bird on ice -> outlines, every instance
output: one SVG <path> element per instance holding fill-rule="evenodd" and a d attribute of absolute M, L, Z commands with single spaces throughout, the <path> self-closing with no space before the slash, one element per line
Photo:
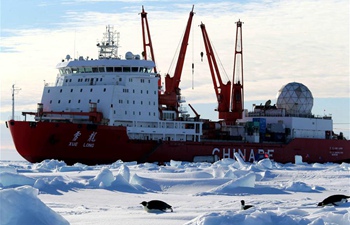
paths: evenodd
<path fill-rule="evenodd" d="M 173 211 L 172 206 L 162 201 L 158 200 L 153 200 L 149 201 L 144 201 L 139 204 L 142 204 L 144 208 L 147 212 L 149 212 L 153 210 L 159 210 L 164 212 L 168 209 L 170 209 L 172 213 Z"/>
<path fill-rule="evenodd" d="M 254 206 L 252 205 L 245 205 L 245 201 L 243 200 L 241 200 L 241 210 L 246 210 L 252 207 Z"/>
<path fill-rule="evenodd" d="M 338 206 L 340 203 L 344 203 L 348 201 L 347 199 L 350 198 L 350 196 L 343 195 L 339 194 L 335 195 L 332 195 L 326 198 L 321 202 L 319 202 L 317 206 L 322 207 L 328 205 Z"/>

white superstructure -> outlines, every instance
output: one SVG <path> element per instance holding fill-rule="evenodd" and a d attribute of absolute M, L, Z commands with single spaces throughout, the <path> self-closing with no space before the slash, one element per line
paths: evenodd
<path fill-rule="evenodd" d="M 78 59 L 71 59 L 69 55 L 60 63 L 55 67 L 59 70 L 59 74 L 54 85 L 45 84 L 42 99 L 43 111 L 48 112 L 90 112 L 91 103 L 95 104 L 97 111 L 103 113 L 103 119 L 101 124 L 112 126 L 123 126 L 127 127 L 129 137 L 133 139 L 172 140 L 188 140 L 199 141 L 202 133 L 201 122 L 189 121 L 184 118 L 179 119 L 173 116 L 175 112 L 162 110 L 159 101 L 158 97 L 160 90 L 158 83 L 160 76 L 152 71 L 155 66 L 153 61 L 145 60 L 141 59 L 140 55 L 135 55 L 130 52 L 126 52 L 124 60 L 117 56 L 118 41 L 115 41 L 116 34 L 111 27 L 107 26 L 103 41 L 97 44 L 99 51 L 99 59 L 90 59 L 82 57 Z M 40 119 L 45 120 L 64 119 L 70 122 L 85 123 L 89 122 L 85 116 L 64 114 L 66 115 L 46 115 Z"/>

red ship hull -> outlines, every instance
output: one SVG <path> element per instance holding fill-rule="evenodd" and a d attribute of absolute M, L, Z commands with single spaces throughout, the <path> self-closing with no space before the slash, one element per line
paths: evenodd
<path fill-rule="evenodd" d="M 118 160 L 126 161 L 149 162 L 167 162 L 171 160 L 186 161 L 194 161 L 196 157 L 202 157 L 202 159 L 211 159 L 234 158 L 234 152 L 239 153 L 245 161 L 254 161 L 258 156 L 265 155 L 277 162 L 283 163 L 294 162 L 296 154 L 302 156 L 304 162 L 313 163 L 317 162 L 321 163 L 328 162 L 350 162 L 350 141 L 346 140 L 320 139 L 314 139 L 298 138 L 293 140 L 287 144 L 283 143 L 248 143 L 222 140 L 194 142 L 182 141 L 130 140 L 127 135 L 126 127 L 119 126 L 115 127 L 111 126 L 67 123 L 41 122 L 16 121 L 12 120 L 7 122 L 13 138 L 15 146 L 20 155 L 30 162 L 35 163 L 47 159 L 53 159 L 62 160 L 69 164 L 73 164 L 77 162 L 83 163 L 89 165 L 113 163 Z"/>

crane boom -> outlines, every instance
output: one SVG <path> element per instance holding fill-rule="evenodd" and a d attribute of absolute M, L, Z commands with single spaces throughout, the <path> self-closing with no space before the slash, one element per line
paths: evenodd
<path fill-rule="evenodd" d="M 179 85 L 181 80 L 181 76 L 185 58 L 191 28 L 192 20 L 192 19 L 194 15 L 194 11 L 193 13 L 194 6 L 193 6 L 191 11 L 189 14 L 189 18 L 187 24 L 182 42 L 180 49 L 178 58 L 177 63 L 175 69 L 174 76 L 172 77 L 171 78 L 169 74 L 166 75 L 165 80 L 165 90 L 163 94 L 159 96 L 159 104 L 164 105 L 169 109 L 177 110 L 179 97 L 181 95 Z"/>
<path fill-rule="evenodd" d="M 231 91 L 231 83 L 229 80 L 225 85 L 222 81 L 221 77 L 216 61 L 212 47 L 204 24 L 202 22 L 199 28 L 201 28 L 209 66 L 210 71 L 216 95 L 217 96 L 218 106 L 217 110 L 219 114 L 219 119 L 222 119 L 229 124 L 235 123 L 237 119 L 242 119 L 243 103 L 243 70 L 242 47 L 242 34 L 241 30 L 242 22 L 238 21 L 237 24 L 236 41 L 234 61 L 233 83 Z M 237 71 L 242 76 L 235 77 Z M 236 66 L 237 61 L 241 62 Z M 238 78 L 236 82 L 234 79 Z"/>
<path fill-rule="evenodd" d="M 174 76 L 172 77 L 168 74 L 165 79 L 166 79 L 166 92 L 171 91 L 169 92 L 174 91 L 175 88 L 179 87 L 179 83 L 180 83 L 183 66 L 187 49 L 190 32 L 191 28 L 192 20 L 194 13 L 193 11 L 194 7 L 194 5 L 189 15 L 189 17 L 185 31 L 184 36 L 182 41 L 178 58 L 177 63 L 175 69 Z"/>
<path fill-rule="evenodd" d="M 144 11 L 144 7 L 142 6 L 141 18 L 142 28 L 143 47 L 143 51 L 142 54 L 145 60 L 147 60 L 148 55 L 147 50 L 147 45 L 149 48 L 150 52 L 152 61 L 156 62 L 155 61 L 155 59 L 153 49 L 150 32 L 148 22 L 147 16 L 147 12 Z M 154 72 L 157 73 L 157 70 L 155 65 L 154 68 Z M 147 39 L 149 41 L 146 41 L 146 37 Z"/>
<path fill-rule="evenodd" d="M 226 119 L 223 114 L 224 112 L 228 112 L 230 109 L 230 97 L 231 83 L 229 80 L 225 85 L 223 82 L 218 67 L 212 47 L 211 43 L 208 36 L 205 26 L 202 22 L 200 26 L 202 32 L 205 48 L 208 62 L 211 75 L 217 99 L 218 105 L 217 111 L 219 112 L 219 118 L 222 119 Z"/>

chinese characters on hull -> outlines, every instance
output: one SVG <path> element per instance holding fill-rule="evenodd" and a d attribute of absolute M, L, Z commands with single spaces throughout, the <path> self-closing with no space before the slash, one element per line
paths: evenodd
<path fill-rule="evenodd" d="M 95 137 L 96 139 L 97 132 L 92 132 L 89 136 L 87 140 L 85 140 L 87 141 L 82 143 L 82 147 L 90 148 L 94 148 L 94 144 L 96 140 Z M 82 133 L 79 131 L 77 131 L 73 136 L 72 141 L 68 143 L 68 146 L 71 147 L 78 147 L 79 145 L 79 140 L 78 140 Z"/>

